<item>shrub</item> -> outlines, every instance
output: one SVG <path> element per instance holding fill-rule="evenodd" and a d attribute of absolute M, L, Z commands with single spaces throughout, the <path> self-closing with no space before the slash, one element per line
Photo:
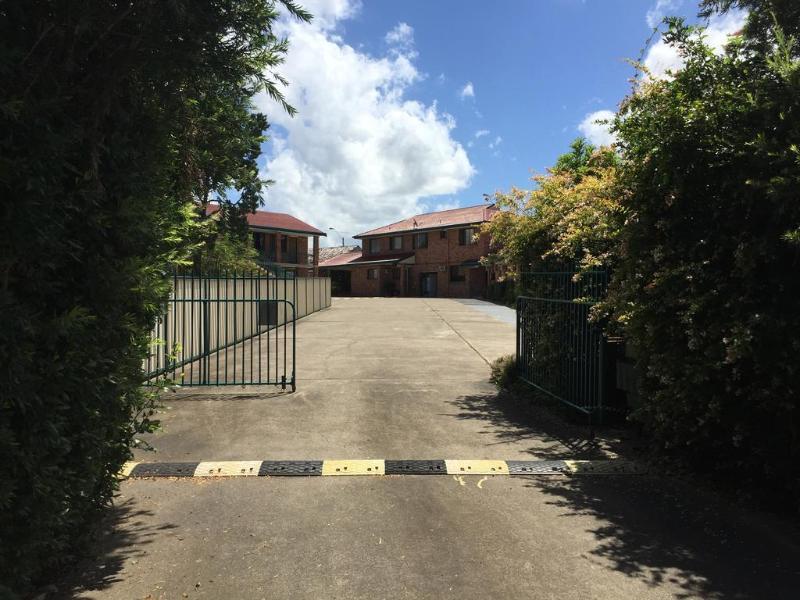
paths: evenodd
<path fill-rule="evenodd" d="M 130 442 L 138 432 L 150 430 L 154 396 L 142 389 L 142 361 L 148 351 L 149 332 L 168 292 L 165 267 L 201 252 L 208 231 L 199 218 L 210 197 L 219 196 L 225 227 L 242 230 L 241 213 L 259 205 L 262 186 L 256 163 L 266 124 L 265 116 L 253 111 L 249 98 L 263 89 L 279 101 L 283 98 L 267 76 L 286 52 L 286 42 L 273 36 L 271 25 L 277 16 L 273 2 L 258 0 L 177 1 L 166 3 L 31 0 L 4 4 L 0 21 L 0 157 L 0 312 L 0 457 L 0 581 L 20 593 L 71 558 L 116 490 L 116 474 L 130 455 Z M 230 187 L 240 192 L 236 205 L 223 198 Z M 309 16 L 286 0 L 287 7 L 302 19 Z"/>
<path fill-rule="evenodd" d="M 623 158 L 622 177 L 629 194 L 622 200 L 629 217 L 623 232 L 619 262 L 611 292 L 618 319 L 636 351 L 643 376 L 643 405 L 635 414 L 664 452 L 741 485 L 800 496 L 800 410 L 800 335 L 800 247 L 792 235 L 800 227 L 800 152 L 800 48 L 777 27 L 766 2 L 743 2 L 753 11 L 743 38 L 732 39 L 725 55 L 715 54 L 692 29 L 673 19 L 666 39 L 680 48 L 685 65 L 669 79 L 642 81 L 624 104 L 616 124 Z M 799 12 L 790 2 L 776 14 L 777 24 L 797 32 Z M 707 2 L 729 6 L 736 2 Z"/>
<path fill-rule="evenodd" d="M 496 385 L 500 389 L 509 389 L 516 378 L 516 359 L 515 355 L 506 355 L 497 359 L 491 363 L 491 370 L 490 381 Z"/>

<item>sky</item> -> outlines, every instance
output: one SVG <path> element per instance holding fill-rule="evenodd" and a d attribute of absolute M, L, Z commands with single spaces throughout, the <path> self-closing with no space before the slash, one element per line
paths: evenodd
<path fill-rule="evenodd" d="M 271 123 L 260 164 L 262 176 L 276 181 L 266 192 L 264 209 L 291 213 L 330 234 L 324 245 L 353 244 L 352 235 L 423 212 L 481 204 L 485 195 L 515 187 L 531 188 L 531 175 L 543 172 L 580 135 L 599 145 L 614 141 L 603 119 L 609 119 L 630 90 L 635 71 L 628 61 L 642 59 L 654 77 L 669 77 L 668 71 L 680 68 L 680 57 L 655 34 L 647 44 L 664 15 L 683 16 L 696 23 L 697 4 L 691 0 L 507 0 L 491 3 L 474 0 L 299 0 L 315 17 L 310 25 L 283 18 L 277 30 L 289 39 L 290 49 L 278 72 L 291 83 L 283 92 L 299 113 L 291 118 L 266 96 L 256 97 L 256 109 L 266 113 Z M 736 13 L 712 18 L 705 36 L 714 47 L 720 49 L 728 35 L 742 27 L 743 15 Z"/>

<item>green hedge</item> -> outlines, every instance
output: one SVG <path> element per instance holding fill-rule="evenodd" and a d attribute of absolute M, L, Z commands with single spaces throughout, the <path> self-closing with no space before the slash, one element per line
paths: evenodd
<path fill-rule="evenodd" d="M 642 84 L 625 102 L 617 126 L 623 160 L 623 184 L 630 192 L 623 201 L 628 215 L 611 294 L 619 317 L 640 361 L 643 405 L 633 416 L 646 425 L 657 447 L 703 472 L 727 479 L 733 486 L 769 492 L 774 497 L 800 499 L 800 312 L 800 200 L 800 57 L 798 44 L 783 43 L 762 3 L 750 2 L 755 14 L 744 38 L 733 40 L 726 57 L 714 53 L 678 22 L 673 22 L 668 38 L 683 49 L 687 64 L 671 79 Z M 798 31 L 797 11 L 777 14 L 785 30 Z"/>
<path fill-rule="evenodd" d="M 272 35 L 276 3 L 262 0 L 232 0 L 116 3 L 103 0 L 32 0 L 4 4 L 0 21 L 0 250 L 0 425 L 0 585 L 23 593 L 74 557 L 116 490 L 116 476 L 137 433 L 152 428 L 153 397 L 142 390 L 141 367 L 152 325 L 169 288 L 163 273 L 168 264 L 199 254 L 214 235 L 200 208 L 216 193 L 222 200 L 221 219 L 228 231 L 243 233 L 241 214 L 258 206 L 263 185 L 256 166 L 267 118 L 251 109 L 251 97 L 262 90 L 281 101 L 275 81 L 264 78 L 280 63 L 288 44 Z M 224 191 L 239 190 L 237 205 L 225 202 Z M 303 20 L 309 16 L 287 0 L 281 2 Z"/>

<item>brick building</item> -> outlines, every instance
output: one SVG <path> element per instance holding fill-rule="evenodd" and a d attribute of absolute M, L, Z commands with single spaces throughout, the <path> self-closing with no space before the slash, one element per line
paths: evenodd
<path fill-rule="evenodd" d="M 292 272 L 297 276 L 316 276 L 319 262 L 319 236 L 327 236 L 324 232 L 289 214 L 259 210 L 247 216 L 248 227 L 253 237 L 254 244 L 259 254 L 259 261 L 269 270 L 282 273 L 286 271 Z M 208 214 L 216 212 L 220 207 L 215 204 L 209 204 Z"/>
<path fill-rule="evenodd" d="M 488 282 L 487 270 L 478 261 L 489 252 L 488 236 L 479 233 L 480 225 L 489 220 L 498 210 L 492 205 L 479 205 L 418 215 L 353 236 L 362 242 L 362 248 L 340 254 L 320 263 L 320 271 L 338 282 L 339 293 L 357 296 L 404 296 L 479 297 L 485 295 Z"/>

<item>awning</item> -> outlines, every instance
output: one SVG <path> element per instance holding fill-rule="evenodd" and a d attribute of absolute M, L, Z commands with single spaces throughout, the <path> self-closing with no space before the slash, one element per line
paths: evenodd
<path fill-rule="evenodd" d="M 460 266 L 467 268 L 473 268 L 480 267 L 482 266 L 479 260 L 473 259 L 469 260 L 466 260 L 462 262 Z"/>
<path fill-rule="evenodd" d="M 372 260 L 355 260 L 342 264 L 338 265 L 334 268 L 353 268 L 363 266 L 390 266 L 414 264 L 415 262 L 415 255 L 411 253 L 388 258 Z"/>

